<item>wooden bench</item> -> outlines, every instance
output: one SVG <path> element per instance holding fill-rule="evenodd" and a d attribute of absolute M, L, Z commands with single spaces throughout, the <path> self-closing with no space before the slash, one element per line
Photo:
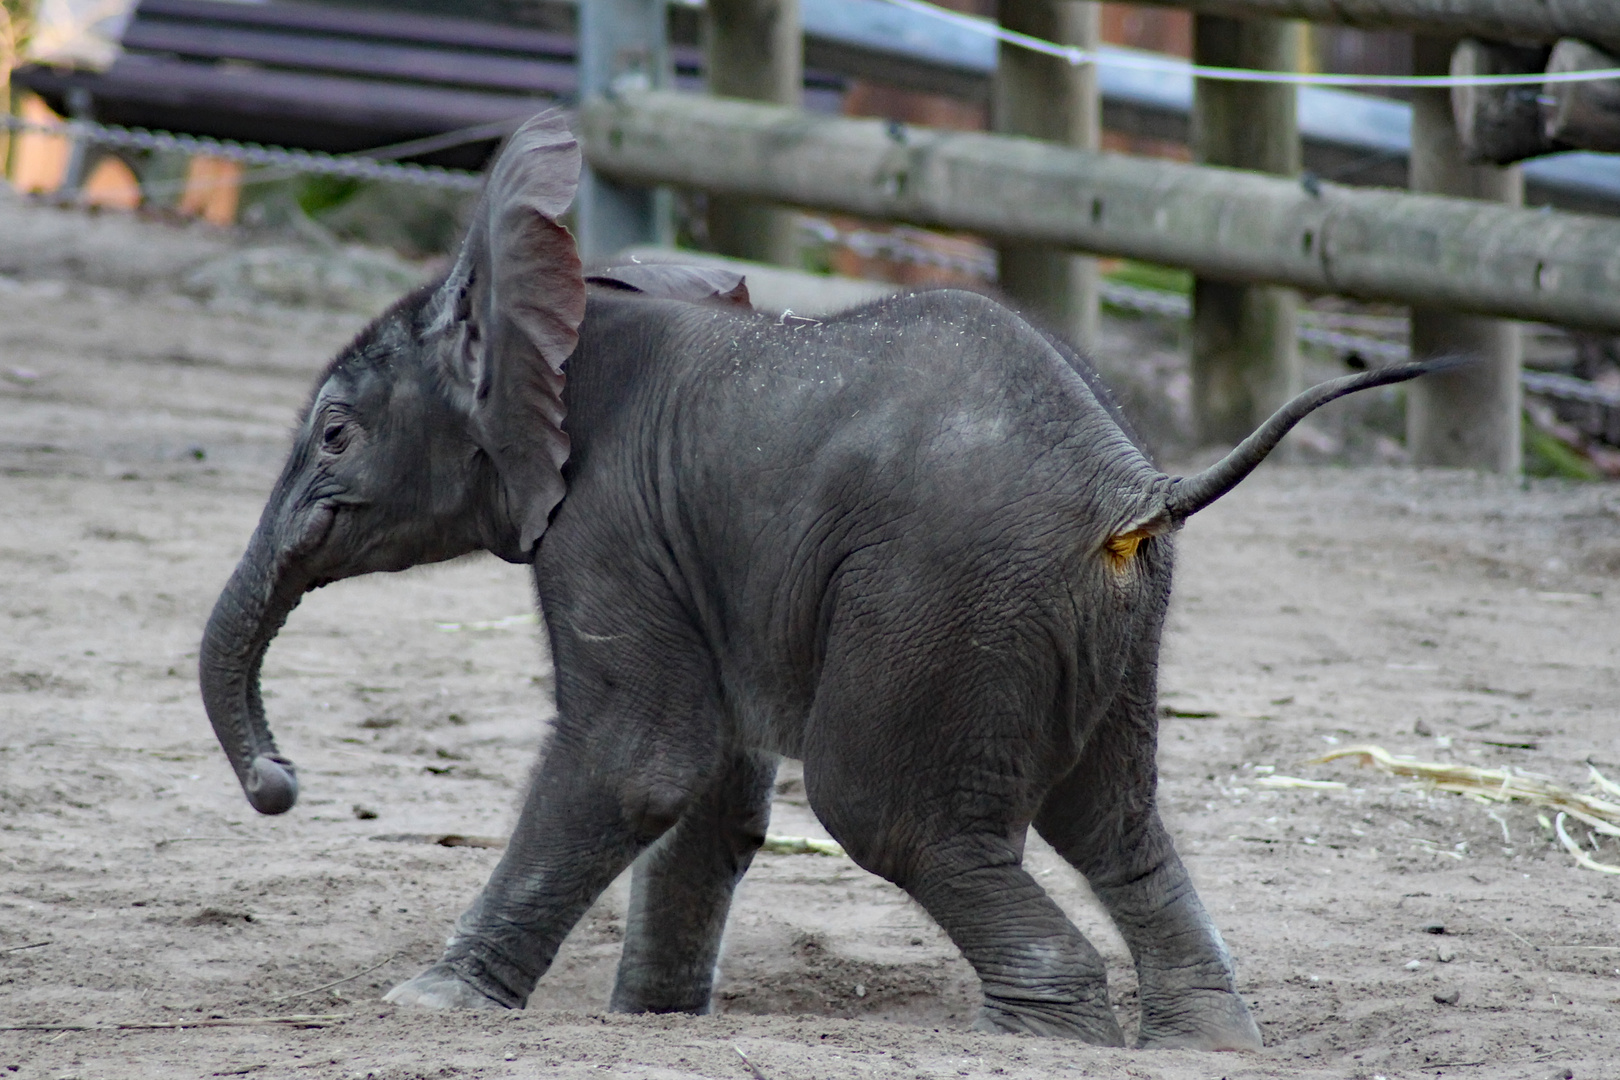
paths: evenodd
<path fill-rule="evenodd" d="M 489 125 L 491 135 L 478 141 L 411 156 L 409 160 L 455 168 L 480 168 L 508 127 L 575 92 L 573 35 L 455 18 L 286 3 L 237 3 L 224 0 L 141 0 L 121 37 L 123 52 L 103 73 L 29 64 L 13 72 L 13 83 L 39 94 L 56 112 L 106 123 L 336 153 L 351 153 Z"/>

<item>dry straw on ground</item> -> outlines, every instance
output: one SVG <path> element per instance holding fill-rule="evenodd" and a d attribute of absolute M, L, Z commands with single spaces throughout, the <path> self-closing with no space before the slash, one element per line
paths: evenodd
<path fill-rule="evenodd" d="M 1589 765 L 1592 786 L 1608 798 L 1572 791 L 1546 777 L 1507 769 L 1487 769 L 1458 763 L 1428 762 L 1396 756 L 1373 744 L 1339 748 L 1309 760 L 1305 764 L 1322 764 L 1346 757 L 1358 758 L 1361 765 L 1374 767 L 1388 774 L 1420 780 L 1433 789 L 1469 795 L 1488 802 L 1520 802 L 1557 811 L 1555 830 L 1561 843 L 1583 867 L 1605 873 L 1620 874 L 1620 867 L 1595 861 L 1563 829 L 1566 817 L 1583 822 L 1595 833 L 1620 838 L 1620 803 L 1609 799 L 1620 798 L 1620 787 Z"/>

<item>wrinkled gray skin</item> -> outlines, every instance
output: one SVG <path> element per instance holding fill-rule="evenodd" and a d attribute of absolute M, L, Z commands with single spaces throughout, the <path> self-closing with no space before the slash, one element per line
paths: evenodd
<path fill-rule="evenodd" d="M 280 813 L 296 798 L 295 772 L 270 739 L 256 685 L 265 648 L 303 592 L 342 577 L 445 559 L 481 548 L 532 565 L 557 671 L 558 719 L 507 851 L 436 965 L 390 992 L 390 1001 L 438 1007 L 521 1007 L 574 923 L 618 873 L 635 861 L 630 917 L 612 1007 L 628 1011 L 706 1011 L 731 892 L 763 839 L 777 757 L 802 758 L 810 806 L 858 864 L 904 888 L 954 940 L 983 982 L 978 1027 L 1122 1043 L 1099 955 L 1020 864 L 1027 830 L 1034 826 L 1086 879 L 1130 945 L 1140 977 L 1140 1046 L 1257 1048 L 1259 1032 L 1235 989 L 1230 958 L 1155 809 L 1156 665 L 1171 580 L 1171 531 L 1248 472 L 1297 418 L 1334 395 L 1420 373 L 1422 365 L 1343 379 L 1303 398 L 1210 472 L 1179 481 L 1159 472 L 1126 435 L 1092 379 L 1013 313 L 980 296 L 946 290 L 888 300 L 815 324 L 788 324 L 748 311 L 593 289 L 567 369 L 568 490 L 532 556 L 534 513 L 506 471 L 515 436 L 492 420 L 525 369 L 546 383 L 545 350 L 512 330 L 511 298 L 552 286 L 528 259 L 556 259 L 555 234 L 518 258 L 476 226 L 448 282 L 405 298 L 340 355 L 320 382 L 259 526 L 208 627 L 202 655 L 204 702 L 254 806 Z M 486 195 L 489 227 L 522 231 L 522 221 L 499 214 L 512 177 Z"/>

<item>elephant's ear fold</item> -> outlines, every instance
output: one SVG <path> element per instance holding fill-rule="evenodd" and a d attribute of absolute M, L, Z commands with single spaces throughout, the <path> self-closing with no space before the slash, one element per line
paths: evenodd
<path fill-rule="evenodd" d="M 601 287 L 638 293 L 653 297 L 752 309 L 745 275 L 728 269 L 663 262 L 638 263 L 593 270 L 586 275 L 587 283 Z"/>
<path fill-rule="evenodd" d="M 574 349 L 585 308 L 585 283 L 575 241 L 559 219 L 575 197 L 581 168 L 581 151 L 560 112 L 535 116 L 514 133 L 493 165 L 455 266 L 432 299 L 431 330 L 443 336 L 445 375 L 472 391 L 471 416 L 475 437 L 496 466 L 521 557 L 528 558 L 565 491 L 561 470 L 570 446 L 563 429 L 563 365 Z"/>

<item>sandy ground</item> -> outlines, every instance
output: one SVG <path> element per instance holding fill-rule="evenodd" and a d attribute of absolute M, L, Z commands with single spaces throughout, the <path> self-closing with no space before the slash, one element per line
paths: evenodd
<path fill-rule="evenodd" d="M 742 886 L 732 918 L 713 1018 L 605 1015 L 626 898 L 622 882 L 584 920 L 522 1014 L 431 1014 L 382 1006 L 379 994 L 426 963 L 497 858 L 495 850 L 411 842 L 413 836 L 505 834 L 549 713 L 551 678 L 522 571 L 488 558 L 342 583 L 308 597 L 270 652 L 264 679 L 272 725 L 303 775 L 304 799 L 281 819 L 252 814 L 214 742 L 195 691 L 196 644 L 204 618 L 251 531 L 313 373 L 364 319 L 366 275 L 335 310 L 275 305 L 198 270 L 241 255 L 230 239 L 20 207 L 0 198 L 0 1026 L 0 1074 L 22 1078 L 293 1077 L 1048 1077 L 1620 1077 L 1620 906 L 1615 879 L 1575 868 L 1530 811 L 1420 792 L 1377 774 L 1300 762 L 1333 745 L 1369 741 L 1429 759 L 1524 767 L 1582 787 L 1590 761 L 1620 776 L 1616 610 L 1620 603 L 1620 491 L 1429 472 L 1268 467 L 1185 530 L 1164 675 L 1162 798 L 1171 829 L 1230 946 L 1269 1048 L 1251 1055 L 1101 1050 L 1069 1042 L 968 1033 L 977 993 L 972 972 L 909 899 L 841 858 L 762 854 Z M 1134 1024 L 1134 980 L 1125 951 L 1076 876 L 1037 841 L 1028 863 L 1105 954 L 1126 1030 Z M 783 769 L 773 831 L 822 837 L 789 764 Z M 1351 782 L 1339 791 L 1266 790 L 1255 783 L 1267 771 Z M 298 1015 L 323 1025 L 107 1028 Z M 90 1025 L 99 1030 L 15 1030 L 17 1024 Z"/>

